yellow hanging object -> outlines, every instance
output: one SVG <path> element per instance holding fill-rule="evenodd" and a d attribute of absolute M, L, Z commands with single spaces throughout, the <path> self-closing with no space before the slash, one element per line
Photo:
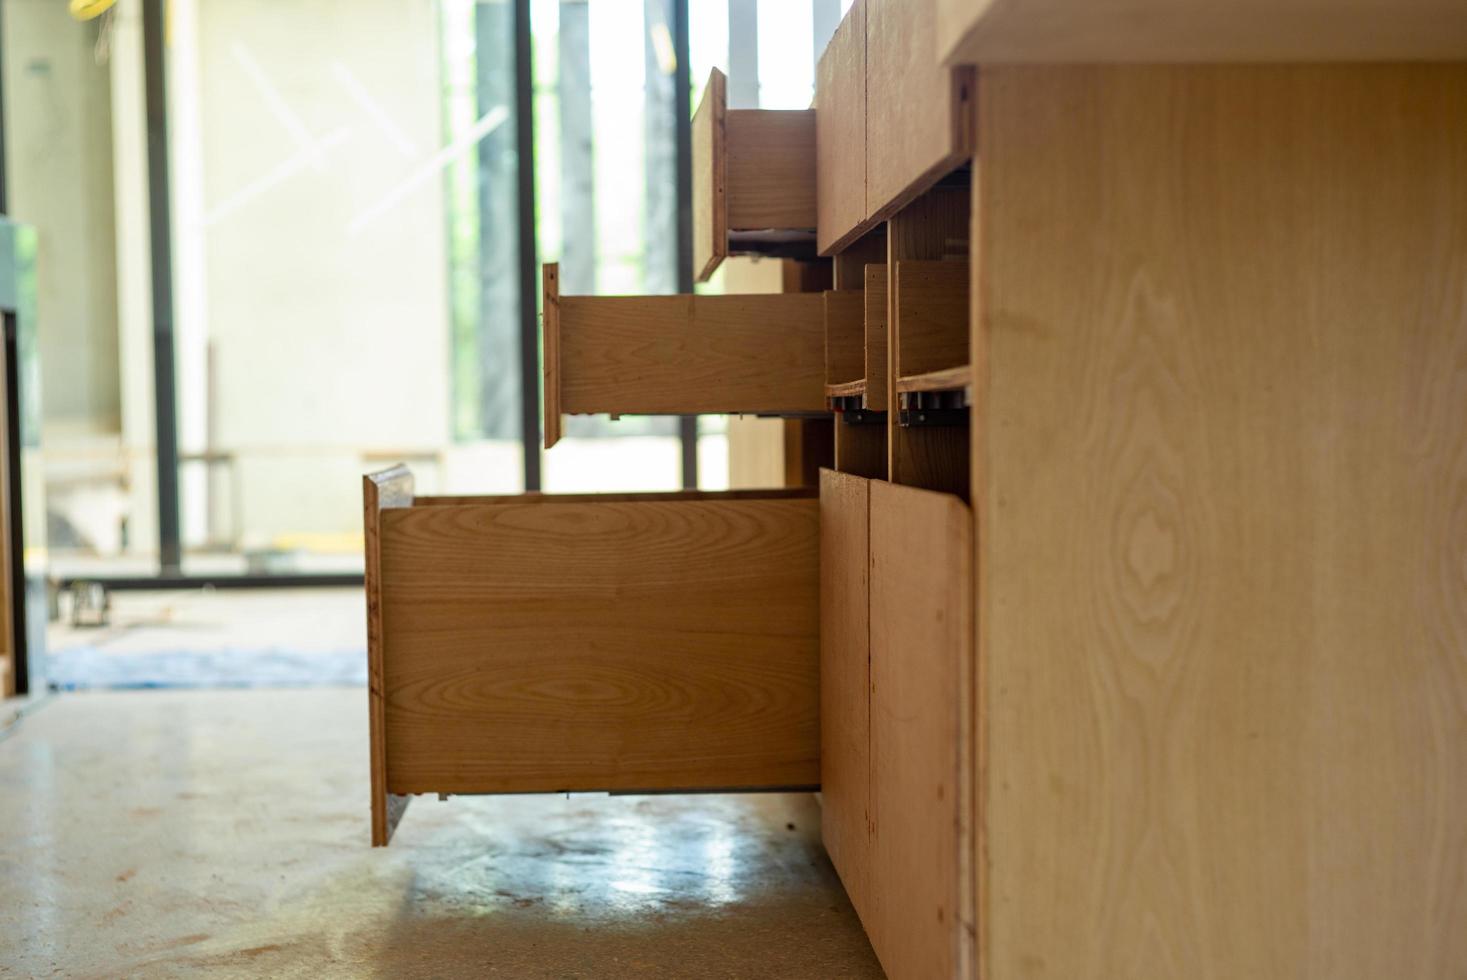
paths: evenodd
<path fill-rule="evenodd" d="M 116 0 L 69 0 L 69 11 L 72 17 L 80 21 L 88 21 L 96 18 L 115 5 Z"/>

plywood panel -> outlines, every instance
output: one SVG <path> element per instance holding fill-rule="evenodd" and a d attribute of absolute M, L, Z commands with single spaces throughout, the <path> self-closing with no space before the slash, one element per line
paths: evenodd
<path fill-rule="evenodd" d="M 840 23 L 817 64 L 815 86 L 817 165 L 817 249 L 822 256 L 832 254 L 860 235 L 862 228 L 869 226 L 866 204 L 866 117 L 867 113 L 865 0 L 856 0 Z"/>
<path fill-rule="evenodd" d="M 825 381 L 827 386 L 844 384 L 865 379 L 865 337 L 864 320 L 865 298 L 863 293 L 854 291 L 826 291 L 824 296 L 825 342 Z"/>
<path fill-rule="evenodd" d="M 813 110 L 729 110 L 726 115 L 727 228 L 731 231 L 750 230 L 813 230 L 816 226 L 816 171 L 815 114 Z"/>
<path fill-rule="evenodd" d="M 887 401 L 891 414 L 888 446 L 890 479 L 903 484 L 968 496 L 970 476 L 968 430 L 959 426 L 914 428 L 898 426 L 894 358 L 887 357 Z M 892 217 L 888 224 L 888 271 L 900 262 L 950 260 L 968 253 L 970 187 L 962 186 L 940 186 L 924 194 Z M 888 317 L 893 317 L 896 298 L 893 290 L 887 290 Z"/>
<path fill-rule="evenodd" d="M 393 793 L 459 793 L 793 786 L 814 786 L 819 780 L 818 500 L 809 499 L 564 502 L 546 498 L 507 504 L 418 507 L 383 511 L 381 533 L 387 783 Z"/>
<path fill-rule="evenodd" d="M 971 67 L 946 68 L 934 56 L 936 41 L 936 0 L 865 0 L 867 35 L 866 214 L 883 219 L 932 186 L 938 179 L 969 160 L 973 151 L 971 103 L 975 84 Z"/>
<path fill-rule="evenodd" d="M 974 455 L 979 521 L 979 630 L 986 720 L 987 977 L 1442 978 L 1460 975 L 1467 951 L 1467 415 L 1467 65 L 1423 66 L 992 69 L 981 78 L 982 167 L 974 347 L 982 369 Z"/>
<path fill-rule="evenodd" d="M 871 926 L 869 793 L 870 761 L 869 589 L 868 566 L 869 480 L 824 469 L 820 474 L 821 606 L 821 769 L 823 842 L 859 915 Z"/>
<path fill-rule="evenodd" d="M 403 465 L 363 477 L 365 594 L 367 619 L 370 797 L 372 842 L 374 846 L 386 846 L 407 802 L 393 797 L 388 790 L 386 743 L 385 635 L 381 554 L 381 515 L 385 508 L 408 508 L 413 502 L 414 480 L 412 475 Z"/>
<path fill-rule="evenodd" d="M 868 264 L 864 271 L 865 289 L 864 300 L 865 372 L 866 381 L 865 406 L 874 411 L 887 411 L 889 407 L 889 367 L 887 358 L 888 338 L 888 285 L 887 264 Z"/>
<path fill-rule="evenodd" d="M 706 85 L 703 98 L 691 122 L 691 139 L 693 248 L 693 272 L 698 281 L 705 281 L 728 254 L 728 227 L 726 125 L 726 75 L 714 67 Z"/>
<path fill-rule="evenodd" d="M 1143 62 L 1194 62 L 1459 60 L 1467 56 L 1467 6 L 1455 0 L 1352 0 L 1348 3 L 1322 3 L 1315 0 L 988 0 L 937 0 L 937 51 L 950 64 Z"/>
<path fill-rule="evenodd" d="M 872 885 L 875 907 L 867 932 L 887 974 L 895 980 L 971 975 L 974 933 L 972 894 L 972 700 L 972 520 L 966 505 L 952 497 L 874 481 L 870 486 L 870 581 Z"/>
<path fill-rule="evenodd" d="M 575 414 L 799 413 L 824 411 L 824 298 L 820 294 L 606 297 L 556 295 L 554 265 L 545 266 L 546 387 L 547 437 L 560 412 Z"/>
<path fill-rule="evenodd" d="M 969 316 L 968 263 L 963 261 L 909 261 L 896 262 L 893 333 L 896 348 L 894 374 L 899 379 L 957 367 L 967 367 L 969 360 Z"/>

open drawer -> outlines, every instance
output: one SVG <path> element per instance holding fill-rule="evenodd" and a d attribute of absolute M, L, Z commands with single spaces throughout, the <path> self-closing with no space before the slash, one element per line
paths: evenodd
<path fill-rule="evenodd" d="M 373 844 L 385 845 L 410 795 L 596 791 L 811 789 L 819 784 L 819 504 L 812 490 L 496 497 L 414 497 L 412 474 L 401 466 L 364 478 L 370 707 Z"/>
<path fill-rule="evenodd" d="M 797 416 L 824 412 L 824 311 L 821 293 L 796 293 L 744 295 L 560 296 L 557 265 L 543 266 L 544 288 L 545 444 L 548 449 L 561 437 L 561 414 L 752 414 Z"/>
<path fill-rule="evenodd" d="M 816 224 L 816 131 L 814 110 L 728 109 L 725 74 L 714 68 L 692 122 L 693 224 L 694 273 L 699 281 L 706 281 L 726 256 L 745 254 L 803 257 L 814 256 Z"/>

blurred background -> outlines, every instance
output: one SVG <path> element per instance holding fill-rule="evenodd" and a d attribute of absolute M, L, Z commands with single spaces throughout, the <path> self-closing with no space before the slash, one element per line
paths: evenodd
<path fill-rule="evenodd" d="M 361 473 L 401 461 L 413 467 L 421 493 L 717 488 L 762 481 L 738 465 L 739 425 L 724 418 L 570 418 L 563 442 L 547 455 L 539 448 L 538 351 L 521 343 L 537 314 L 539 262 L 560 261 L 565 293 L 667 293 L 689 288 L 679 261 L 680 190 L 688 179 L 678 132 L 714 65 L 728 73 L 731 107 L 808 108 L 816 61 L 849 0 L 392 0 L 6 0 L 0 7 L 5 213 L 35 229 L 34 294 L 39 432 L 25 459 L 28 563 L 45 569 L 53 685 L 148 683 L 151 668 L 116 671 L 115 653 L 187 656 L 196 680 L 229 679 L 230 659 L 242 651 L 278 649 L 294 620 L 294 646 L 337 656 L 336 672 L 354 678 L 361 650 Z M 745 288 L 724 280 L 758 276 L 730 261 L 708 289 Z M 271 637 L 251 638 L 247 623 L 277 618 Z"/>

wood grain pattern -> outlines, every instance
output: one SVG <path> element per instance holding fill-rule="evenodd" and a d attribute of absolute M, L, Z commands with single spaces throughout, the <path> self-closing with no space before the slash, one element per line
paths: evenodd
<path fill-rule="evenodd" d="M 888 471 L 893 482 L 950 493 L 967 500 L 970 488 L 969 432 L 961 427 L 910 428 L 898 425 L 895 357 L 888 356 L 886 369 L 889 418 Z M 971 190 L 965 186 L 939 186 L 918 198 L 888 221 L 888 271 L 905 261 L 937 261 L 968 253 Z M 888 320 L 894 320 L 896 296 L 894 289 L 887 289 Z"/>
<path fill-rule="evenodd" d="M 969 267 L 966 261 L 897 261 L 894 278 L 896 292 L 893 303 L 894 373 L 900 391 L 901 379 L 965 365 L 969 363 Z"/>
<path fill-rule="evenodd" d="M 1315 0 L 972 0 L 937 0 L 937 52 L 948 64 L 1143 62 L 1229 62 L 1440 61 L 1467 58 L 1467 7 L 1455 0 L 1354 0 L 1347 4 L 1320 3 Z"/>
<path fill-rule="evenodd" d="M 1458 977 L 1467 956 L 1467 466 L 1467 64 L 1423 66 L 1000 68 L 983 72 L 979 118 L 983 148 L 974 347 L 979 376 L 973 467 L 977 480 L 980 662 L 983 670 L 986 962 L 988 978 L 1247 977 L 1262 980 Z"/>
<path fill-rule="evenodd" d="M 940 178 L 969 160 L 973 153 L 972 108 L 974 77 L 971 67 L 946 68 L 933 56 L 936 44 L 936 0 L 866 0 L 866 215 L 877 220 L 890 216 L 933 186 Z"/>
<path fill-rule="evenodd" d="M 819 780 L 818 509 L 816 499 L 766 499 L 585 503 L 544 498 L 509 504 L 417 507 L 383 512 L 381 535 L 383 616 L 389 655 L 385 665 L 387 774 L 390 791 L 467 793 L 815 786 Z"/>
<path fill-rule="evenodd" d="M 889 978 L 972 976 L 974 931 L 972 892 L 972 627 L 972 518 L 967 508 L 954 497 L 878 482 L 870 483 L 870 539 L 871 809 L 873 822 L 871 884 L 874 906 L 867 932 Z"/>
<path fill-rule="evenodd" d="M 970 365 L 964 364 L 959 366 L 896 379 L 896 388 L 898 393 L 946 391 L 971 388 L 973 372 Z"/>
<path fill-rule="evenodd" d="M 867 113 L 865 0 L 856 0 L 843 18 L 817 63 L 815 82 L 817 169 L 817 250 L 822 256 L 837 253 L 871 226 L 866 203 L 866 167 Z"/>
<path fill-rule="evenodd" d="M 864 376 L 867 382 L 864 406 L 873 411 L 886 411 L 889 406 L 889 366 L 887 358 L 888 330 L 888 282 L 886 263 L 872 263 L 864 268 L 864 319 L 865 359 Z"/>
<path fill-rule="evenodd" d="M 558 263 L 547 263 L 542 266 L 542 288 L 543 292 L 542 323 L 543 390 L 542 395 L 543 421 L 543 444 L 546 449 L 553 447 L 560 439 L 562 432 L 562 417 L 560 376 L 561 348 Z"/>
<path fill-rule="evenodd" d="M 727 159 L 726 146 L 726 76 L 715 67 L 711 72 L 701 101 L 691 123 L 692 204 L 693 238 L 693 270 L 697 281 L 706 281 L 727 255 L 728 243 Z"/>
<path fill-rule="evenodd" d="M 870 762 L 869 505 L 870 480 L 824 469 L 820 474 L 821 742 L 822 840 L 853 904 L 868 929 L 872 926 L 870 807 Z"/>
<path fill-rule="evenodd" d="M 831 291 L 824 292 L 825 356 L 825 385 L 839 385 L 862 380 L 865 376 L 865 342 L 864 319 L 865 297 L 860 291 Z"/>
<path fill-rule="evenodd" d="M 731 231 L 754 230 L 813 230 L 816 226 L 816 177 L 815 110 L 764 110 L 744 109 L 727 111 L 725 124 L 727 229 Z"/>
<path fill-rule="evenodd" d="M 386 659 L 381 554 L 381 518 L 384 508 L 409 508 L 413 502 L 414 479 L 406 467 L 400 465 L 363 477 L 365 586 L 367 625 L 371 832 L 373 846 L 386 846 L 406 806 L 406 801 L 393 798 L 388 789 L 385 712 L 385 663 Z"/>
<path fill-rule="evenodd" d="M 824 331 L 823 297 L 819 294 L 614 297 L 558 297 L 559 410 L 572 414 L 802 413 L 823 411 Z"/>

